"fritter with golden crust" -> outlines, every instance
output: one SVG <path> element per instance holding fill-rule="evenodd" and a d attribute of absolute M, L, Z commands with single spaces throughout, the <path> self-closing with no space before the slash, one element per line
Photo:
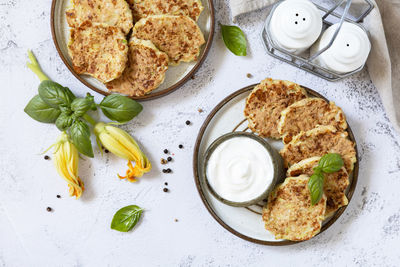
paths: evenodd
<path fill-rule="evenodd" d="M 294 103 L 282 111 L 280 120 L 278 126 L 278 130 L 282 137 L 284 143 L 289 143 L 293 137 L 302 131 L 307 131 L 312 129 L 319 125 L 331 125 L 339 130 L 343 130 L 347 129 L 347 123 L 343 111 L 332 102 L 327 102 L 320 98 L 307 98 Z"/>
<path fill-rule="evenodd" d="M 269 137 L 279 139 L 281 136 L 278 131 L 278 124 L 282 110 L 283 110 L 295 102 L 307 97 L 306 91 L 302 87 L 295 83 L 282 80 L 274 80 L 267 78 L 254 88 L 253 90 L 247 98 L 244 114 L 248 121 L 248 125 L 251 130 L 258 133 L 261 137 Z"/>
<path fill-rule="evenodd" d="M 345 194 L 345 191 L 349 184 L 349 176 L 345 168 L 343 167 L 337 172 L 324 174 L 324 192 L 327 198 L 326 207 L 325 218 L 330 216 L 341 207 L 348 205 L 348 200 Z M 287 171 L 287 176 L 293 177 L 305 174 L 306 175 L 310 176 L 314 173 L 313 168 L 317 167 L 320 157 L 313 157 L 301 161 L 291 166 Z"/>
<path fill-rule="evenodd" d="M 168 68 L 168 55 L 160 51 L 148 40 L 140 40 L 134 37 L 132 37 L 129 43 L 129 47 L 128 64 L 121 77 L 106 84 L 107 88 L 111 91 L 126 94 L 132 96 L 143 96 L 155 89 L 164 81 L 165 73 Z"/>
<path fill-rule="evenodd" d="M 152 15 L 154 16 L 149 16 L 138 21 L 135 25 L 133 29 L 132 35 L 139 39 L 150 40 L 159 49 L 164 52 L 169 56 L 170 64 L 175 65 L 179 64 L 181 62 L 190 62 L 196 60 L 200 53 L 200 48 L 205 42 L 202 32 L 195 22 L 190 18 L 186 16 L 162 15 Z"/>
<path fill-rule="evenodd" d="M 265 228 L 273 234 L 274 234 L 276 239 L 285 239 L 295 241 L 299 241 L 308 240 L 320 232 L 321 227 L 325 212 L 326 206 L 326 199 L 325 194 L 316 205 L 311 205 L 310 193 L 307 184 L 310 177 L 303 175 L 298 177 L 289 177 L 285 179 L 284 183 L 278 186 L 269 196 L 267 204 L 263 210 L 262 218 L 265 224 Z"/>
<path fill-rule="evenodd" d="M 345 131 L 338 131 L 334 126 L 318 126 L 315 128 L 305 132 L 301 132 L 292 139 L 292 141 L 284 146 L 280 153 L 284 160 L 285 168 L 299 162 L 304 159 L 316 156 L 322 156 L 328 153 L 337 153 L 341 155 L 343 159 L 345 168 L 349 174 L 352 170 L 356 161 L 356 156 L 355 145 L 352 141 L 348 139 L 348 133 Z"/>
<path fill-rule="evenodd" d="M 120 77 L 126 66 L 127 61 L 128 47 L 124 34 L 120 28 L 103 24 L 93 24 L 87 21 L 77 28 L 70 31 L 70 38 L 68 46 L 69 54 L 72 61 L 74 70 L 79 74 L 87 74 L 92 76 L 105 83 Z"/>
<path fill-rule="evenodd" d="M 151 15 L 160 15 L 164 14 L 177 15 L 184 15 L 189 17 L 196 21 L 204 8 L 202 4 L 201 0 L 128 0 L 132 10 L 134 21 L 137 21 L 143 18 L 147 17 Z"/>
<path fill-rule="evenodd" d="M 72 0 L 72 8 L 66 11 L 67 21 L 70 27 L 76 28 L 86 21 L 90 21 L 92 23 L 102 23 L 106 24 L 110 26 L 115 26 L 121 28 L 124 34 L 128 34 L 130 30 L 133 26 L 133 22 L 132 11 L 131 11 L 128 3 L 124 0 Z"/>

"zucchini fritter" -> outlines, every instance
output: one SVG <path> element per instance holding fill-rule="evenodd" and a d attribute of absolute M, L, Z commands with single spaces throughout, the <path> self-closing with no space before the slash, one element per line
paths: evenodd
<path fill-rule="evenodd" d="M 175 65 L 179 64 L 181 62 L 190 62 L 196 60 L 200 53 L 200 48 L 205 42 L 203 34 L 195 21 L 186 16 L 162 15 L 152 15 L 154 16 L 149 16 L 138 21 L 135 25 L 133 29 L 132 35 L 139 39 L 150 40 L 159 49 L 164 52 L 169 56 L 170 64 Z"/>
<path fill-rule="evenodd" d="M 201 0 L 128 0 L 132 10 L 134 20 L 137 21 L 150 15 L 160 15 L 164 14 L 177 15 L 184 15 L 189 17 L 196 21 L 204 8 L 202 4 Z"/>
<path fill-rule="evenodd" d="M 315 128 L 305 132 L 301 132 L 292 139 L 292 141 L 284 146 L 280 153 L 284 160 L 285 168 L 305 159 L 316 156 L 322 156 L 328 153 L 337 153 L 341 155 L 343 159 L 345 168 L 349 174 L 352 170 L 356 161 L 356 156 L 355 145 L 352 141 L 348 139 L 348 133 L 345 131 L 338 131 L 334 126 L 318 126 Z"/>
<path fill-rule="evenodd" d="M 320 98 L 308 98 L 296 102 L 282 111 L 280 120 L 278 126 L 278 130 L 282 137 L 284 143 L 289 143 L 293 137 L 302 131 L 307 131 L 312 129 L 319 125 L 331 125 L 335 127 L 339 130 L 343 130 L 347 129 L 347 123 L 343 111 L 332 102 L 327 102 Z"/>
<path fill-rule="evenodd" d="M 126 94 L 132 96 L 142 96 L 149 93 L 160 85 L 164 80 L 166 72 L 168 68 L 168 55 L 160 51 L 148 40 L 140 40 L 134 37 L 132 37 L 129 44 L 128 64 L 121 77 L 106 84 L 107 88 L 111 91 Z"/>
<path fill-rule="evenodd" d="M 93 24 L 87 21 L 80 26 L 80 27 L 71 29 L 70 34 L 70 38 L 68 46 L 69 54 L 72 60 L 74 70 L 79 74 L 87 74 L 92 76 L 105 83 L 120 77 L 126 66 L 127 61 L 128 47 L 125 36 L 120 28 L 103 24 Z"/>
<path fill-rule="evenodd" d="M 349 184 L 349 176 L 345 168 L 343 166 L 342 169 L 337 172 L 333 173 L 328 173 L 324 174 L 324 192 L 327 198 L 326 207 L 325 218 L 331 216 L 337 210 L 341 207 L 348 205 L 348 200 L 345 194 L 345 191 Z M 293 177 L 298 176 L 304 174 L 310 176 L 314 173 L 313 168 L 317 167 L 320 157 L 313 157 L 301 161 L 291 166 L 287 171 L 287 176 Z"/>
<path fill-rule="evenodd" d="M 71 0 L 72 4 L 72 8 L 66 11 L 67 21 L 70 27 L 75 28 L 79 27 L 83 22 L 88 21 L 92 23 L 102 23 L 106 24 L 110 26 L 115 26 L 121 28 L 125 35 L 127 34 L 133 26 L 133 21 L 132 12 L 128 4 L 125 0 Z"/>
<path fill-rule="evenodd" d="M 308 240 L 320 232 L 321 227 L 325 212 L 326 206 L 326 199 L 325 194 L 316 205 L 311 205 L 310 193 L 307 184 L 310 177 L 303 175 L 298 177 L 289 177 L 270 194 L 267 205 L 264 208 L 262 218 L 265 223 L 265 228 L 273 234 L 274 234 L 276 239 L 285 239 L 295 241 L 299 241 Z"/>
<path fill-rule="evenodd" d="M 263 137 L 269 137 L 279 139 L 281 136 L 278 131 L 278 124 L 282 110 L 283 110 L 295 102 L 307 97 L 306 91 L 302 87 L 295 83 L 282 80 L 274 80 L 267 78 L 254 88 L 253 90 L 247 98 L 244 114 L 248 121 L 248 125 L 251 130 L 256 132 Z"/>

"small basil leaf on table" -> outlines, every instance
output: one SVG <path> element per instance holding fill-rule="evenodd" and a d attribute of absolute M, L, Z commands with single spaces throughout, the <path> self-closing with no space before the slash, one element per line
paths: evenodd
<path fill-rule="evenodd" d="M 111 229 L 113 229 L 122 232 L 127 232 L 133 228 L 136 225 L 140 218 L 143 211 L 144 210 L 135 205 L 131 205 L 122 208 L 116 212 L 113 218 L 111 225 Z"/>
<path fill-rule="evenodd" d="M 64 87 L 57 83 L 49 80 L 46 80 L 40 83 L 38 90 L 39 91 L 39 95 L 44 102 L 50 106 L 57 109 L 61 106 L 59 105 L 69 106 L 73 100 L 74 96 L 70 90 L 68 88 Z"/>
<path fill-rule="evenodd" d="M 308 183 L 308 187 L 310 192 L 311 200 L 311 204 L 314 205 L 318 203 L 321 199 L 323 194 L 323 189 L 324 177 L 322 173 L 321 172 L 317 172 L 310 176 Z"/>
<path fill-rule="evenodd" d="M 41 99 L 39 95 L 35 95 L 30 101 L 25 108 L 24 111 L 27 114 L 32 118 L 37 121 L 45 123 L 54 123 L 61 113 L 60 110 L 53 108 L 48 105 Z"/>
<path fill-rule="evenodd" d="M 325 155 L 319 160 L 319 165 L 318 165 L 324 173 L 331 173 L 339 171 L 343 166 L 344 164 L 342 157 L 341 158 L 340 154 L 334 153 L 329 153 Z"/>
<path fill-rule="evenodd" d="M 245 36 L 243 32 L 239 27 L 235 26 L 225 25 L 221 25 L 221 30 L 223 39 L 226 46 L 232 53 L 238 56 L 246 56 L 247 54 L 247 42 Z"/>
<path fill-rule="evenodd" d="M 114 121 L 121 122 L 125 122 L 129 121 L 139 114 L 143 109 L 142 105 L 135 101 L 127 97 L 121 95 L 115 94 L 111 94 L 113 95 L 106 96 L 99 105 L 103 112 L 105 116 Z"/>
<path fill-rule="evenodd" d="M 88 125 L 84 122 L 78 119 L 74 122 L 70 128 L 70 136 L 73 144 L 75 145 L 79 152 L 89 157 L 93 158 L 94 157 L 90 136 L 90 130 Z"/>
<path fill-rule="evenodd" d="M 65 113 L 61 113 L 59 117 L 57 119 L 55 123 L 57 128 L 61 131 L 63 131 L 67 129 L 72 125 L 74 121 L 74 117 Z"/>
<path fill-rule="evenodd" d="M 80 117 L 84 115 L 89 109 L 91 109 L 93 102 L 94 104 L 93 98 L 77 98 L 73 100 L 71 104 L 71 109 L 74 113 L 76 117 Z"/>

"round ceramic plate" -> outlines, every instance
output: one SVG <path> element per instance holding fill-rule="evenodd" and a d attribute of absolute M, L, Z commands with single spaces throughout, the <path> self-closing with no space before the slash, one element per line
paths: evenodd
<path fill-rule="evenodd" d="M 197 22 L 204 35 L 206 42 L 202 47 L 198 61 L 187 63 L 182 63 L 177 66 L 169 66 L 164 82 L 158 88 L 147 95 L 138 97 L 130 97 L 136 100 L 148 100 L 160 97 L 172 92 L 184 84 L 189 79 L 190 79 L 204 61 L 211 46 L 214 33 L 214 15 L 213 0 L 202 0 L 204 8 Z M 98 80 L 87 75 L 80 75 L 76 73 L 72 67 L 71 59 L 69 55 L 67 46 L 69 38 L 69 30 L 70 28 L 67 23 L 65 12 L 70 6 L 70 0 L 53 0 L 51 10 L 51 27 L 53 40 L 60 56 L 64 63 L 74 76 L 89 88 L 101 94 L 106 95 L 110 94 L 104 84 L 99 81 Z"/>
<path fill-rule="evenodd" d="M 239 90 L 222 100 L 212 111 L 205 121 L 201 128 L 196 141 L 193 160 L 194 176 L 196 185 L 201 198 L 204 204 L 213 217 L 226 229 L 232 233 L 246 240 L 257 243 L 276 246 L 287 245 L 298 243 L 286 240 L 276 240 L 274 236 L 264 228 L 264 224 L 261 217 L 263 203 L 249 207 L 243 208 L 229 206 L 221 202 L 214 197 L 209 190 L 204 177 L 203 163 L 205 152 L 212 142 L 220 136 L 229 132 L 236 131 L 246 131 L 250 132 L 247 126 L 247 121 L 243 114 L 246 99 L 250 92 L 257 85 L 255 84 Z M 357 159 L 354 169 L 349 178 L 350 182 L 346 194 L 349 201 L 350 202 L 357 183 L 358 171 L 358 153 L 356 153 Z M 333 216 L 324 220 L 321 233 L 331 226 L 341 215 L 348 206 L 344 206 L 337 211 Z M 266 139 L 277 151 L 284 147 L 281 140 L 267 139 Z M 327 101 L 327 99 L 311 89 L 301 86 L 306 89 L 310 97 L 319 97 Z M 349 125 L 347 130 L 350 138 L 355 144 L 356 142 Z"/>

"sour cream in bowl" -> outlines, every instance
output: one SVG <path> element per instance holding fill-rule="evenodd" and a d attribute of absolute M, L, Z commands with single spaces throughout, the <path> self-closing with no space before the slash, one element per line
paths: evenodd
<path fill-rule="evenodd" d="M 234 132 L 222 136 L 213 142 L 206 152 L 204 165 L 204 169 L 206 181 L 211 193 L 219 200 L 228 205 L 241 207 L 253 205 L 266 198 L 283 174 L 282 159 L 275 149 L 270 146 L 265 140 L 251 133 L 239 132 Z"/>

